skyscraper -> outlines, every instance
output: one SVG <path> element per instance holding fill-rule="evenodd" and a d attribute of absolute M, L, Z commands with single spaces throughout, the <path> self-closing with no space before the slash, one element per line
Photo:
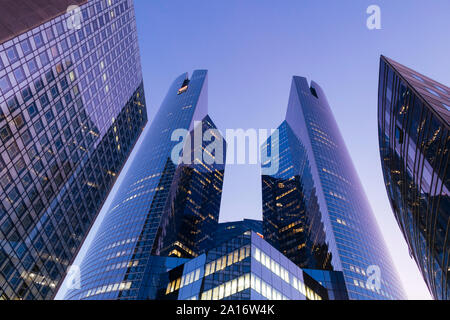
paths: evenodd
<path fill-rule="evenodd" d="M 187 74 L 181 75 L 173 82 L 134 159 L 81 265 L 81 289 L 73 289 L 66 294 L 67 299 L 148 299 L 152 280 L 151 270 L 156 255 L 186 258 L 194 257 L 211 242 L 211 231 L 215 230 L 218 221 L 225 160 L 209 162 L 205 158 L 207 154 L 216 161 L 221 155 L 207 148 L 204 140 L 189 146 L 188 141 L 202 139 L 201 135 L 182 140 L 185 144 L 181 147 L 183 156 L 195 161 L 191 163 L 178 163 L 173 156 L 180 153 L 174 152 L 181 143 L 174 135 L 177 131 L 198 133 L 198 129 L 216 128 L 207 114 L 207 70 L 196 70 L 190 79 Z M 213 132 L 207 144 L 217 141 L 217 146 L 224 143 L 222 137 Z M 188 158 L 188 150 L 194 151 Z"/>
<path fill-rule="evenodd" d="M 0 253 L 0 299 L 51 299 L 79 249 L 120 171 L 147 121 L 139 53 L 132 1 L 126 0 L 111 1 L 99 0 L 18 1 L 4 0 L 0 12 Z M 68 20 L 71 15 L 65 13 L 69 4 L 79 4 L 72 13 L 78 16 Z"/>
<path fill-rule="evenodd" d="M 305 78 L 294 76 L 292 83 L 286 119 L 279 129 L 278 138 L 274 134 L 262 148 L 263 153 L 267 152 L 271 159 L 279 163 L 278 173 L 269 176 L 263 175 L 263 205 L 264 237 L 268 242 L 281 249 L 282 253 L 297 263 L 305 263 L 304 267 L 318 269 L 329 269 L 343 272 L 349 299 L 401 299 L 405 298 L 394 267 L 344 142 L 323 91 L 314 81 L 310 86 Z M 279 141 L 279 154 L 271 154 L 271 139 Z"/>
<path fill-rule="evenodd" d="M 450 215 L 450 181 L 449 158 L 450 137 L 449 132 L 450 110 L 450 88 L 416 72 L 382 55 L 380 65 L 378 109 L 379 139 L 381 160 L 386 188 L 395 216 L 409 247 L 411 255 L 415 260 L 434 299 L 450 299 L 450 244 L 449 237 Z"/>
<path fill-rule="evenodd" d="M 284 121 L 278 128 L 278 137 L 271 136 L 263 146 L 263 154 L 273 154 L 271 147 L 274 143 L 278 143 L 279 154 L 277 160 L 279 164 L 278 172 L 272 175 L 262 175 L 263 211 L 263 234 L 265 239 L 297 265 L 302 268 L 318 268 L 331 271 L 331 254 L 326 243 L 324 228 L 321 218 L 316 192 L 310 166 L 304 146 L 299 140 L 288 123 Z"/>

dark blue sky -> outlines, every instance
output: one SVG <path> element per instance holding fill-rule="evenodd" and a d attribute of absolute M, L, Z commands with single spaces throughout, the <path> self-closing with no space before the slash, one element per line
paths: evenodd
<path fill-rule="evenodd" d="M 376 1 L 356 0 L 327 1 L 293 0 L 276 1 L 272 0 L 135 0 L 135 7 L 148 110 L 151 121 L 174 78 L 185 71 L 191 73 L 195 69 L 209 69 L 209 108 L 212 119 L 220 129 L 235 128 L 276 128 L 284 119 L 292 75 L 299 75 L 315 80 L 324 89 L 370 201 L 405 288 L 410 298 L 428 298 L 429 294 L 415 264 L 409 257 L 407 247 L 393 216 L 384 187 L 378 149 L 377 102 L 379 55 L 383 54 L 446 85 L 450 84 L 450 0 L 416 0 Z M 240 220 L 244 218 L 261 218 L 261 187 L 259 166 L 233 165 L 226 168 L 221 214 L 221 221 Z M 380 5 L 382 30 L 371 30 L 366 27 L 367 7 L 373 4 Z"/>

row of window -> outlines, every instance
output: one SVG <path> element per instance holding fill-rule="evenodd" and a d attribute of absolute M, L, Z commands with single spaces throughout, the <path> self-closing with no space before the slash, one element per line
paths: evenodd
<path fill-rule="evenodd" d="M 220 300 L 228 297 L 232 295 L 240 292 L 246 289 L 250 288 L 251 282 L 251 277 L 250 273 L 246 273 L 248 274 L 243 275 L 238 278 L 228 281 L 214 288 L 202 293 L 201 300 Z"/>
<path fill-rule="evenodd" d="M 180 289 L 183 287 L 188 285 L 194 282 L 199 280 L 201 271 L 200 268 L 197 269 L 187 274 L 182 276 L 182 277 L 172 281 L 168 284 L 166 291 L 166 295 Z"/>
<path fill-rule="evenodd" d="M 311 300 L 320 300 L 321 298 L 311 289 L 293 275 L 289 276 L 288 271 L 267 255 L 259 249 L 255 248 L 254 256 L 256 260 L 283 280 L 292 286 L 292 287 Z"/>
<path fill-rule="evenodd" d="M 88 290 L 85 296 L 83 297 L 87 298 L 96 295 L 106 293 L 117 291 L 129 290 L 131 287 L 132 281 L 127 281 L 129 282 L 124 282 L 107 285 L 100 287 Z"/>
<path fill-rule="evenodd" d="M 241 261 L 250 256 L 250 246 L 248 245 L 238 249 L 211 262 L 206 265 L 205 270 L 205 277 L 216 272 L 220 271 L 233 264 Z"/>

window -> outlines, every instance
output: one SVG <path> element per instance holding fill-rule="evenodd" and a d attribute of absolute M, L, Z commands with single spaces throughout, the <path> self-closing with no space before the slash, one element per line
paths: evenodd
<path fill-rule="evenodd" d="M 435 91 L 427 87 L 426 88 L 427 91 L 435 96 L 440 98 L 440 95 Z"/>
<path fill-rule="evenodd" d="M 443 88 L 437 85 L 434 85 L 434 87 L 440 91 L 445 94 L 447 94 L 447 91 Z"/>
<path fill-rule="evenodd" d="M 54 116 L 52 110 L 49 110 L 45 115 L 45 117 L 48 123 L 50 123 L 54 118 Z"/>
<path fill-rule="evenodd" d="M 24 54 L 25 55 L 26 55 L 32 52 L 32 49 L 30 43 L 28 39 L 23 40 L 20 44 L 22 49 L 22 50 Z"/>
<path fill-rule="evenodd" d="M 64 107 L 63 106 L 62 102 L 61 101 L 57 101 L 55 104 L 55 108 L 57 112 L 58 113 L 62 112 Z M 63 117 L 65 117 L 64 115 Z M 66 121 L 67 123 L 67 120 Z"/>
<path fill-rule="evenodd" d="M 62 39 L 60 42 L 62 50 L 65 51 L 67 51 L 69 49 L 68 44 L 66 39 Z"/>
<path fill-rule="evenodd" d="M 37 63 L 36 62 L 34 58 L 32 59 L 27 62 L 28 68 L 30 73 L 33 73 L 37 71 L 38 69 Z"/>
<path fill-rule="evenodd" d="M 47 72 L 46 75 L 46 79 L 48 83 L 49 83 L 55 79 L 54 75 L 52 70 L 51 70 Z"/>
<path fill-rule="evenodd" d="M 12 64 L 20 59 L 19 58 L 19 57 L 16 50 L 14 46 L 10 47 L 11 48 L 6 49 L 6 53 L 9 60 L 10 64 Z"/>
<path fill-rule="evenodd" d="M 35 84 L 36 91 L 39 91 L 44 88 L 44 85 L 42 79 L 38 78 L 39 79 L 35 80 L 34 84 Z"/>
<path fill-rule="evenodd" d="M 16 143 L 14 141 L 7 149 L 7 151 L 11 159 L 13 159 L 20 151 Z"/>
<path fill-rule="evenodd" d="M 55 100 L 58 97 L 59 93 L 57 86 L 55 86 L 57 85 L 53 86 L 50 90 L 52 96 Z"/>
<path fill-rule="evenodd" d="M 0 137 L 2 141 L 3 142 L 4 142 L 8 141 L 11 137 L 11 132 L 8 126 L 7 125 L 0 129 Z"/>
<path fill-rule="evenodd" d="M 7 105 L 10 111 L 11 112 L 15 111 L 19 106 L 17 99 L 14 95 L 12 98 L 7 101 Z"/>
<path fill-rule="evenodd" d="M 55 24 L 58 35 L 62 35 L 64 32 L 64 28 L 62 22 L 59 22 Z"/>
<path fill-rule="evenodd" d="M 72 46 L 75 46 L 77 44 L 77 40 L 75 35 L 73 34 L 69 36 L 70 41 Z"/>
<path fill-rule="evenodd" d="M 23 99 L 25 102 L 29 100 L 32 96 L 32 93 L 30 87 L 27 87 L 22 90 L 22 95 Z"/>
<path fill-rule="evenodd" d="M 23 127 L 24 125 L 24 121 L 22 115 L 18 114 L 20 115 L 18 115 L 14 118 L 14 122 L 17 128 L 19 129 Z"/>
<path fill-rule="evenodd" d="M 11 85 L 11 84 L 7 75 L 6 75 L 2 78 L 0 78 L 0 89 L 3 94 L 5 94 L 12 88 Z"/>
<path fill-rule="evenodd" d="M 41 97 L 40 95 L 39 101 L 40 99 L 41 106 L 45 107 L 46 106 L 49 104 L 49 100 L 47 95 L 45 92 Z"/>
<path fill-rule="evenodd" d="M 35 44 L 37 48 L 38 48 L 42 47 L 44 43 L 43 40 L 42 35 L 39 33 L 37 34 L 33 37 L 34 39 Z"/>
<path fill-rule="evenodd" d="M 47 40 L 50 41 L 54 39 L 54 34 L 52 29 L 51 28 L 47 28 L 49 29 L 46 29 L 46 32 Z"/>
<path fill-rule="evenodd" d="M 25 145 L 28 145 L 29 141 L 30 143 L 32 139 L 32 137 L 29 131 L 29 130 L 26 130 L 22 133 L 21 138 L 22 136 L 22 140 Z"/>
<path fill-rule="evenodd" d="M 68 87 L 68 83 L 66 79 L 64 77 L 60 82 L 60 83 L 62 90 L 64 90 Z"/>
<path fill-rule="evenodd" d="M 446 111 L 450 111 L 450 106 L 444 103 L 443 102 L 443 106 L 448 110 Z"/>
<path fill-rule="evenodd" d="M 42 65 L 44 66 L 50 63 L 47 53 L 45 51 L 43 52 L 39 55 Z"/>
<path fill-rule="evenodd" d="M 23 69 L 21 66 L 19 67 L 14 70 L 14 74 L 17 81 L 19 83 L 25 80 L 25 74 Z"/>
<path fill-rule="evenodd" d="M 52 57 L 54 58 L 58 57 L 59 53 L 59 51 L 56 45 L 54 46 L 52 46 L 50 50 L 51 50 Z"/>
<path fill-rule="evenodd" d="M 421 77 L 416 74 L 411 74 L 415 79 L 420 81 L 423 82 L 424 82 L 424 81 Z"/>
<path fill-rule="evenodd" d="M 28 106 L 28 113 L 30 117 L 31 118 L 32 118 L 38 114 L 38 111 L 35 103 L 33 102 L 32 104 Z"/>

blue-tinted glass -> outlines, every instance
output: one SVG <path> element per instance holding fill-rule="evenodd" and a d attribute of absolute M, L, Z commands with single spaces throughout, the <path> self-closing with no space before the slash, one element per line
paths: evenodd
<path fill-rule="evenodd" d="M 318 269 L 343 270 L 345 283 L 350 299 L 403 299 L 404 294 L 394 267 L 347 150 L 323 91 L 314 81 L 310 86 L 304 77 L 293 77 L 286 120 L 279 129 L 279 167 L 276 173 L 263 177 L 263 200 L 264 234 L 266 240 L 283 250 L 285 254 L 299 266 Z M 379 290 L 366 285 L 368 270 L 371 265 L 377 265 L 385 277 Z M 276 164 L 277 155 L 272 155 L 270 138 L 261 151 L 273 157 Z"/>
<path fill-rule="evenodd" d="M 412 85 L 408 78 L 411 73 L 410 69 L 390 59 L 383 57 L 381 61 L 378 114 L 380 153 L 386 189 L 397 221 L 408 244 L 411 255 L 416 262 L 434 298 L 439 299 L 449 299 L 450 282 L 447 276 L 449 268 L 448 249 L 450 243 L 447 233 L 450 216 L 450 173 L 442 170 L 442 163 L 448 163 L 449 156 L 447 151 L 450 142 L 448 124 L 445 120 L 446 115 L 442 105 L 449 110 L 450 100 L 444 95 L 439 95 L 435 89 L 445 93 L 444 86 L 430 79 Z M 434 97 L 438 97 L 447 102 L 442 104 Z M 385 77 L 390 77 L 392 81 L 384 81 Z M 414 75 L 419 80 L 426 77 Z M 385 94 L 390 91 L 392 99 Z M 403 88 L 408 88 L 405 95 Z M 407 141 L 407 148 L 403 147 Z"/>
<path fill-rule="evenodd" d="M 36 47 L 39 48 L 43 46 L 44 44 L 42 36 L 40 33 L 40 32 L 33 36 L 33 37 Z"/>
<path fill-rule="evenodd" d="M 22 49 L 22 50 L 24 54 L 25 55 L 26 55 L 33 51 L 32 50 L 30 43 L 28 39 L 23 40 L 20 44 Z"/>
<path fill-rule="evenodd" d="M 24 71 L 22 67 L 18 67 L 18 68 L 14 70 L 14 74 L 17 82 L 19 83 L 23 81 L 26 77 Z"/>
<path fill-rule="evenodd" d="M 84 28 L 79 32 L 64 32 L 65 17 L 46 21 L 44 32 L 41 25 L 10 41 L 21 47 L 1 49 L 0 55 L 3 59 L 0 68 L 4 72 L 3 62 L 18 60 L 17 53 L 30 55 L 24 69 L 15 68 L 0 78 L 0 94 L 13 98 L 7 100 L 0 114 L 0 131 L 3 137 L 7 137 L 3 112 L 8 108 L 11 114 L 10 129 L 14 126 L 16 130 L 10 130 L 7 148 L 0 157 L 0 181 L 5 181 L 8 172 L 15 172 L 11 186 L 0 194 L 0 203 L 9 203 L 5 213 L 11 220 L 11 224 L 4 224 L 5 217 L 1 217 L 0 223 L 9 234 L 2 234 L 0 245 L 0 299 L 51 299 L 67 270 L 68 265 L 78 250 L 108 194 L 116 178 L 147 121 L 142 77 L 135 67 L 140 65 L 136 37 L 131 44 L 127 39 L 135 32 L 133 10 L 131 6 L 120 18 L 127 22 L 123 25 L 116 24 L 114 30 L 111 23 L 106 26 L 108 32 Z M 103 52 L 102 48 L 107 41 L 112 43 L 111 51 L 116 51 L 114 62 L 120 59 L 121 69 L 113 68 L 118 64 L 107 64 L 102 72 L 112 75 L 106 95 L 103 85 L 85 100 L 90 93 L 88 85 L 82 87 L 81 80 L 86 84 L 87 72 L 92 72 L 94 68 L 85 69 L 80 67 L 85 58 L 72 44 L 88 47 L 85 30 L 95 39 L 91 63 L 96 66 L 100 61 L 105 61 L 110 52 Z M 103 0 L 91 0 L 80 6 L 94 21 L 127 0 L 115 0 L 107 11 L 95 13 L 91 9 Z M 9 278 L 4 277 L 11 270 L 22 270 Z M 95 73 L 92 83 L 96 83 L 103 73 Z M 24 85 L 12 87 L 14 77 Z M 14 171 L 5 169 L 4 159 L 13 162 L 6 165 Z M 7 254 L 13 246 L 18 250 L 13 254 Z M 33 281 L 29 275 L 46 281 Z M 51 47 L 43 49 L 46 39 Z M 99 36 L 99 31 L 106 35 L 102 40 Z M 28 70 L 32 76 L 25 80 Z M 7 272 L 3 272 L 4 265 L 8 265 Z M 59 124 L 65 124 L 64 128 L 58 129 Z M 59 59 L 60 53 L 64 54 L 63 60 Z M 40 61 L 45 68 L 38 68 Z M 59 38 L 55 45 L 56 33 Z M 54 64 L 51 57 L 57 58 Z M 33 172 L 32 178 L 27 172 Z M 83 25 L 90 22 L 83 20 Z"/>
<path fill-rule="evenodd" d="M 6 54 L 8 59 L 10 63 L 11 64 L 17 61 L 18 61 L 19 57 L 16 50 L 14 46 L 9 47 L 11 48 L 6 49 Z"/>
<path fill-rule="evenodd" d="M 40 59 L 42 65 L 45 66 L 49 64 L 50 62 L 49 57 L 48 59 L 48 55 L 46 51 L 43 52 L 39 55 Z"/>
<path fill-rule="evenodd" d="M 31 74 L 32 73 L 33 73 L 37 71 L 38 69 L 38 67 L 34 58 L 33 58 L 27 62 L 28 68 Z"/>
<path fill-rule="evenodd" d="M 38 114 L 38 111 L 35 103 L 33 101 L 33 103 L 29 105 L 27 111 L 28 109 L 28 113 L 30 117 L 31 118 L 32 118 Z"/>
<path fill-rule="evenodd" d="M 3 94 L 6 94 L 11 88 L 11 84 L 7 75 L 6 75 L 1 78 L 0 79 L 0 89 Z"/>

